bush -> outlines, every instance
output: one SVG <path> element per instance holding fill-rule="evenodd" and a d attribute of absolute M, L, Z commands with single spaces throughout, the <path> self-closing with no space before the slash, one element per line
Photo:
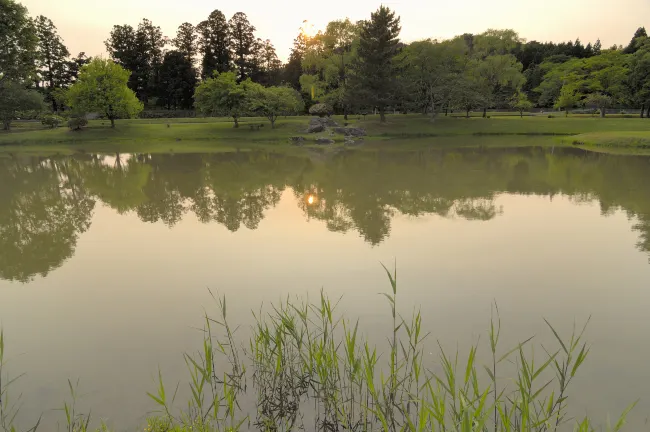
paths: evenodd
<path fill-rule="evenodd" d="M 44 126 L 47 126 L 51 128 L 56 128 L 60 126 L 64 121 L 64 118 L 60 117 L 61 116 L 50 114 L 52 115 L 46 115 L 42 117 L 41 122 Z"/>
<path fill-rule="evenodd" d="M 196 118 L 196 111 L 192 110 L 143 110 L 139 115 L 139 119 L 151 119 L 174 118 Z"/>
<path fill-rule="evenodd" d="M 76 118 L 71 118 L 68 122 L 68 127 L 72 130 L 80 130 L 88 124 L 88 120 L 82 117 L 74 117 Z"/>
<path fill-rule="evenodd" d="M 333 111 L 333 109 L 330 105 L 323 103 L 319 103 L 314 105 L 309 108 L 309 113 L 312 115 L 316 115 L 320 117 L 330 116 Z"/>
<path fill-rule="evenodd" d="M 550 115 L 549 113 L 548 118 L 554 118 L 554 117 L 551 113 Z"/>

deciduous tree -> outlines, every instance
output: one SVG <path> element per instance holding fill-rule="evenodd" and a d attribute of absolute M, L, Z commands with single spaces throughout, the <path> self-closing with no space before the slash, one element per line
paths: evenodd
<path fill-rule="evenodd" d="M 203 81 L 197 88 L 195 94 L 195 107 L 203 114 L 209 116 L 227 116 L 233 119 L 235 128 L 239 128 L 239 118 L 244 115 L 248 107 L 248 100 L 246 91 L 246 87 L 252 83 L 248 80 L 238 84 L 235 72 L 225 72 Z"/>
<path fill-rule="evenodd" d="M 111 127 L 115 128 L 115 120 L 121 118 L 134 118 L 143 110 L 143 105 L 137 98 L 134 92 L 127 87 L 130 72 L 111 60 L 95 59 L 82 68 L 77 82 L 68 90 L 68 105 L 78 113 L 99 112 L 111 121 Z"/>
<path fill-rule="evenodd" d="M 44 108 L 43 98 L 41 94 L 34 90 L 26 89 L 24 85 L 17 81 L 7 79 L 5 80 L 0 80 L 0 118 L 2 121 L 4 130 L 10 130 L 11 124 L 19 112 L 23 111 L 40 110 Z"/>

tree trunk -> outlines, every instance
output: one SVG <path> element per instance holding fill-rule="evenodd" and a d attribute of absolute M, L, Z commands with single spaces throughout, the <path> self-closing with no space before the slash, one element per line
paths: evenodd
<path fill-rule="evenodd" d="M 601 108 L 600 111 L 600 116 L 601 118 L 605 118 L 606 114 L 606 112 L 605 108 Z"/>
<path fill-rule="evenodd" d="M 520 113 L 520 118 L 524 119 L 523 118 L 523 110 L 521 110 Z"/>
<path fill-rule="evenodd" d="M 269 118 L 273 130 L 275 127 L 275 125 L 276 117 L 272 116 L 270 117 Z"/>
<path fill-rule="evenodd" d="M 567 109 L 565 109 L 565 117 L 568 118 L 569 110 Z"/>
<path fill-rule="evenodd" d="M 112 116 L 110 119 L 111 123 L 111 128 L 115 128 L 115 120 Z"/>
<path fill-rule="evenodd" d="M 644 118 L 645 110 L 645 104 L 646 103 L 642 104 L 640 115 L 640 118 Z"/>
<path fill-rule="evenodd" d="M 234 123 L 234 128 L 239 128 L 239 122 L 237 117 L 233 117 Z"/>
<path fill-rule="evenodd" d="M 467 109 L 466 112 L 466 118 L 469 119 L 470 117 L 470 109 Z"/>
<path fill-rule="evenodd" d="M 385 123 L 386 121 L 385 110 L 383 106 L 379 108 L 380 117 L 380 121 L 381 123 Z"/>
<path fill-rule="evenodd" d="M 347 121 L 348 121 L 348 112 L 346 107 L 344 107 L 344 120 Z"/>
<path fill-rule="evenodd" d="M 11 120 L 9 119 L 4 119 L 3 122 L 3 130 L 8 131 L 10 130 Z"/>

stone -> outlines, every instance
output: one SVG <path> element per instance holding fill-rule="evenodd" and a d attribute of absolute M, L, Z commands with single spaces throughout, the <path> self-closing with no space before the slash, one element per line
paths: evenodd
<path fill-rule="evenodd" d="M 337 128 L 333 128 L 334 132 L 347 136 L 351 136 L 356 137 L 364 136 L 366 135 L 366 131 L 365 130 L 361 128 L 347 127 L 335 127 Z"/>
<path fill-rule="evenodd" d="M 307 133 L 317 133 L 322 132 L 325 130 L 325 126 L 321 124 L 310 124 L 310 125 L 307 130 Z"/>
<path fill-rule="evenodd" d="M 333 144 L 336 142 L 333 140 L 328 138 L 324 138 L 320 137 L 322 138 L 316 138 L 315 143 L 321 145 L 326 145 Z"/>
<path fill-rule="evenodd" d="M 301 136 L 291 136 L 290 139 L 291 144 L 297 146 L 302 146 L 304 143 L 305 142 L 305 138 Z"/>

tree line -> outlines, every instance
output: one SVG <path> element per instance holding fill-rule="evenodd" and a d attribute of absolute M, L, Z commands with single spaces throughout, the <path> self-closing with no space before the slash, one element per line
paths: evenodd
<path fill-rule="evenodd" d="M 489 30 L 480 34 L 465 34 L 443 41 L 429 39 L 406 43 L 400 40 L 400 17 L 383 5 L 367 20 L 353 22 L 348 19 L 332 21 L 313 37 L 300 30 L 286 65 L 279 60 L 272 43 L 257 36 L 255 27 L 242 12 L 236 13 L 229 19 L 218 9 L 198 24 L 182 23 L 172 39 L 147 18 L 134 27 L 130 24 L 114 25 L 105 43 L 110 59 L 90 59 L 82 53 L 72 58 L 53 22 L 44 16 L 30 18 L 26 9 L 14 0 L 0 0 L 0 18 L 9 24 L 0 28 L 0 40 L 10 48 L 0 53 L 0 112 L 6 129 L 19 112 L 42 107 L 42 97 L 54 113 L 67 109 L 98 112 L 111 120 L 137 115 L 143 108 L 196 109 L 205 115 L 231 115 L 237 127 L 239 117 L 253 113 L 267 116 L 273 126 L 276 115 L 302 112 L 318 102 L 326 104 L 339 114 L 376 110 L 384 122 L 387 110 L 436 114 L 453 110 L 465 112 L 509 108 L 523 112 L 535 107 L 562 109 L 568 114 L 574 107 L 597 109 L 604 116 L 608 107 L 621 106 L 640 108 L 642 117 L 650 105 L 650 40 L 644 28 L 639 28 L 628 45 L 604 49 L 599 41 L 585 45 L 579 40 L 563 43 L 525 41 L 513 30 Z M 112 81 L 109 87 L 97 84 Z"/>

